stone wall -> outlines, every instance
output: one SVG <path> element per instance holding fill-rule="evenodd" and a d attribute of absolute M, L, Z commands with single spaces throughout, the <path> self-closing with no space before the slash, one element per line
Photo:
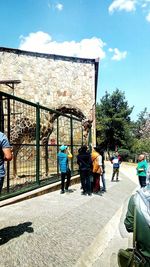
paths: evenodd
<path fill-rule="evenodd" d="M 42 105 L 53 109 L 61 107 L 59 106 L 71 105 L 73 108 L 81 110 L 81 111 L 87 119 L 93 121 L 92 133 L 94 144 L 95 142 L 95 101 L 96 95 L 95 95 L 97 83 L 97 78 L 98 62 L 92 59 L 85 59 L 68 57 L 53 55 L 29 52 L 14 49 L 0 48 L 0 81 L 5 80 L 19 80 L 22 82 L 18 84 L 13 89 L 6 85 L 0 83 L 0 90 L 28 100 L 32 102 L 38 102 Z"/>

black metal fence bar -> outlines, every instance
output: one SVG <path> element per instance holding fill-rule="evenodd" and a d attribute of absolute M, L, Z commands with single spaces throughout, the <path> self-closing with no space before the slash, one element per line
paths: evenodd
<path fill-rule="evenodd" d="M 0 199 L 9 197 L 28 191 L 43 185 L 52 183 L 60 180 L 59 172 L 59 168 L 57 160 L 57 155 L 60 145 L 64 144 L 68 145 L 73 156 L 70 163 L 72 172 L 72 174 L 76 174 L 78 167 L 76 161 L 76 156 L 79 148 L 83 143 L 83 132 L 81 123 L 81 119 L 69 114 L 63 114 L 59 111 L 47 108 L 42 106 L 38 103 L 34 103 L 6 93 L 0 92 L 0 130 L 4 132 L 8 137 L 13 148 L 14 153 L 13 160 L 9 163 L 7 163 L 7 173 L 2 193 Z"/>
<path fill-rule="evenodd" d="M 39 186 L 40 183 L 39 177 L 40 165 L 40 111 L 39 104 L 37 104 L 36 111 L 36 181 Z"/>

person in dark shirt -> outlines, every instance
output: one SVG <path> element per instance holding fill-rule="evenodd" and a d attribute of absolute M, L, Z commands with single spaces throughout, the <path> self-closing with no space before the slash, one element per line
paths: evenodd
<path fill-rule="evenodd" d="M 87 147 L 88 146 L 84 145 L 78 150 L 79 154 L 77 156 L 77 164 L 79 165 L 79 169 L 81 181 L 81 185 L 83 190 L 82 194 L 84 195 L 89 194 L 87 195 L 91 195 L 91 188 L 90 175 L 92 168 L 92 161 L 90 153 L 87 151 Z"/>

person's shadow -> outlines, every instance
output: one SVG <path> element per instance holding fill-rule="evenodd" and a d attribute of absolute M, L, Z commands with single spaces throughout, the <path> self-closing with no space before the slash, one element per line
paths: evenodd
<path fill-rule="evenodd" d="M 5 227 L 7 228 L 0 229 L 0 245 L 2 245 L 6 243 L 10 240 L 14 238 L 16 238 L 23 234 L 25 233 L 23 232 L 33 233 L 34 231 L 32 227 L 31 228 L 32 222 L 23 222 L 25 223 L 21 223 L 15 226 Z"/>

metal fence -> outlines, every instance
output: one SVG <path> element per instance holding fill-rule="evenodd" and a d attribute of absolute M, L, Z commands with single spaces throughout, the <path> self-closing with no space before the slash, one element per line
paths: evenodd
<path fill-rule="evenodd" d="M 10 143 L 13 148 L 13 161 L 6 163 L 6 175 L 1 198 L 2 199 L 16 195 L 39 187 L 48 184 L 53 183 L 60 180 L 59 169 L 57 159 L 57 155 L 60 145 L 64 144 L 68 146 L 73 156 L 69 163 L 73 175 L 77 174 L 78 168 L 76 161 L 76 157 L 79 148 L 83 143 L 83 132 L 81 120 L 73 115 L 65 114 L 42 106 L 19 98 L 2 92 L 0 92 L 0 130 L 5 133 L 10 141 Z"/>

